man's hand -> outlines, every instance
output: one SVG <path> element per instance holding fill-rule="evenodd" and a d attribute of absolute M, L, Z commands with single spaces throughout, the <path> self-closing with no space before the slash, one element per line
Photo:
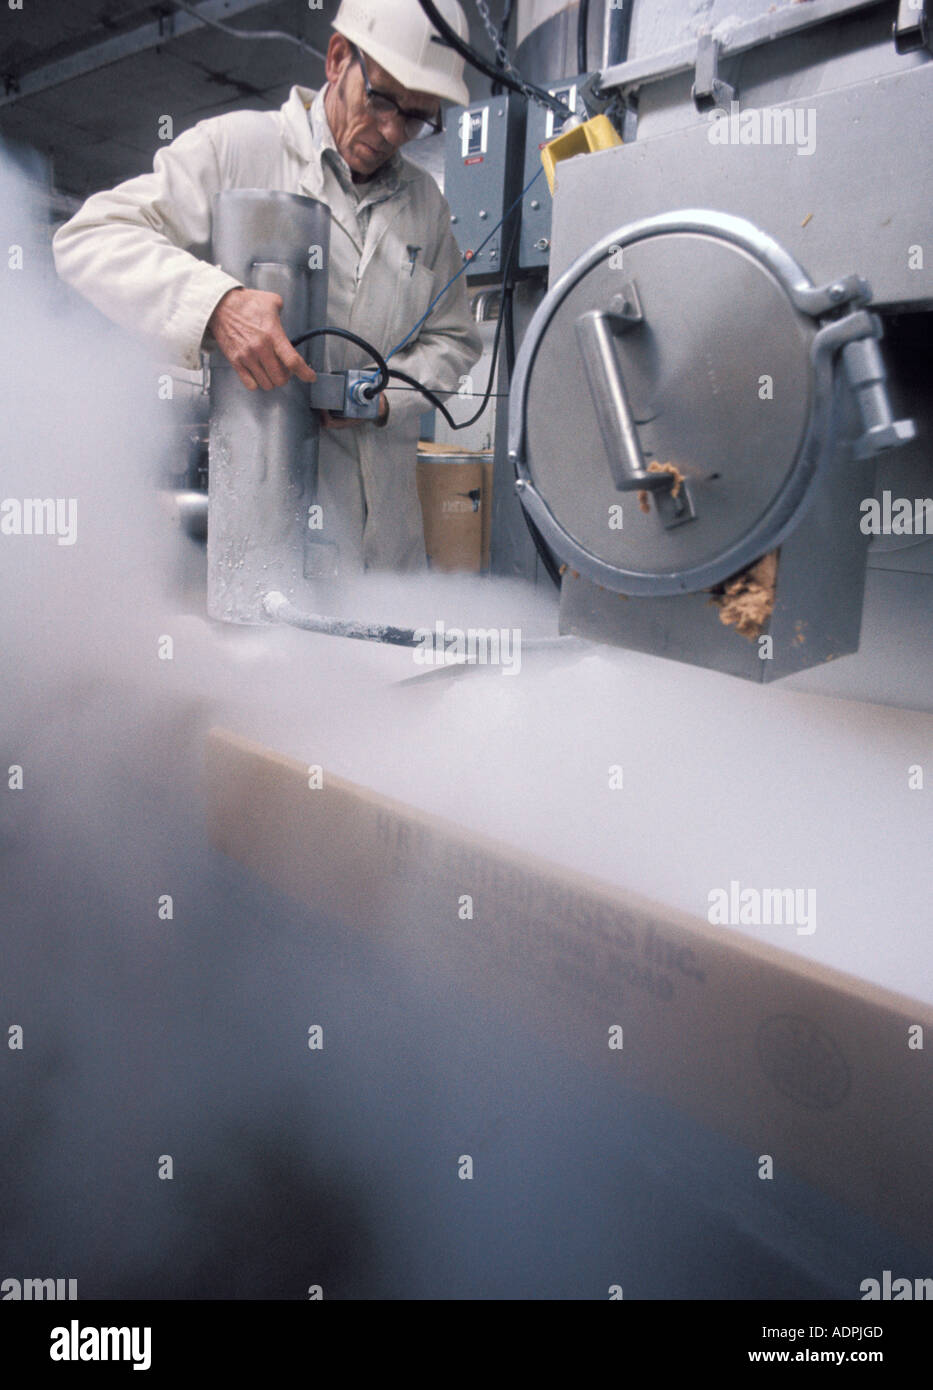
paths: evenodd
<path fill-rule="evenodd" d="M 325 427 L 331 429 L 341 429 L 350 428 L 371 422 L 379 427 L 384 426 L 388 420 L 389 410 L 389 404 L 385 393 L 381 393 L 380 398 L 379 415 L 377 421 L 369 421 L 353 418 L 346 419 L 341 417 L 335 417 L 325 410 L 321 410 L 322 422 Z"/>
<path fill-rule="evenodd" d="M 292 376 L 309 383 L 316 380 L 316 374 L 290 342 L 281 324 L 280 315 L 284 300 L 278 294 L 245 288 L 229 290 L 219 302 L 208 323 L 208 330 L 247 388 L 269 390 L 285 385 Z"/>

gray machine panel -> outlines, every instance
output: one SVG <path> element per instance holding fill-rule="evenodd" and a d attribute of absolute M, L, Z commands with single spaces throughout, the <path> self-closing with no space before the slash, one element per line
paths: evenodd
<path fill-rule="evenodd" d="M 933 308 L 930 190 L 933 185 L 933 142 L 924 136 L 924 122 L 933 106 L 933 66 L 932 62 L 894 75 L 781 105 L 807 112 L 814 141 L 812 155 L 793 144 L 711 144 L 709 118 L 697 115 L 695 126 L 567 161 L 558 168 L 552 232 L 551 277 L 555 278 L 601 237 L 629 221 L 684 207 L 703 206 L 745 217 L 780 242 L 818 283 L 850 270 L 868 278 L 877 304 Z M 870 150 L 885 150 L 886 167 L 868 165 L 853 173 L 852 140 L 860 125 L 870 132 Z M 922 247 L 925 257 L 910 252 L 912 247 Z M 840 242 L 840 226 L 846 229 L 846 241 Z"/>
<path fill-rule="evenodd" d="M 743 636 L 734 627 L 724 626 L 708 592 L 671 597 L 631 598 L 606 590 L 567 570 L 561 592 L 560 631 L 716 670 L 759 683 L 766 683 L 822 666 L 859 649 L 868 539 L 860 533 L 854 498 L 872 495 L 874 462 L 851 463 L 843 447 L 814 490 L 813 505 L 802 523 L 780 547 L 776 606 L 759 638 Z"/>
<path fill-rule="evenodd" d="M 466 277 L 475 284 L 500 278 L 506 253 L 519 209 L 494 234 L 485 247 L 479 248 L 519 194 L 524 123 L 524 101 L 518 98 L 501 96 L 475 102 L 466 108 L 454 107 L 448 112 L 445 135 L 445 195 L 451 210 L 452 230 L 464 258 L 472 261 Z"/>
<path fill-rule="evenodd" d="M 550 258 L 552 199 L 541 161 L 541 149 L 559 133 L 560 126 L 554 112 L 546 110 L 540 104 L 529 104 L 526 123 L 524 165 L 521 187 L 525 188 L 536 179 L 523 201 L 519 265 L 522 270 L 546 269 Z M 583 77 L 575 76 L 546 87 L 550 93 L 563 99 L 575 113 L 585 116 L 585 109 L 578 93 Z"/>

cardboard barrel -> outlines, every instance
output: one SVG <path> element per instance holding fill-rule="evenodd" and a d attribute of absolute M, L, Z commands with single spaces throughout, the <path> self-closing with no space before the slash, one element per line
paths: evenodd
<path fill-rule="evenodd" d="M 492 494 L 492 451 L 470 451 L 451 445 L 421 442 L 418 449 L 417 482 L 424 523 L 426 553 L 432 568 L 443 571 L 481 572 L 489 568 Z"/>

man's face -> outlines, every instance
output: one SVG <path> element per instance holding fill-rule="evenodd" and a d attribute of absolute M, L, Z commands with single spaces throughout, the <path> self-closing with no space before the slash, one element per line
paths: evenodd
<path fill-rule="evenodd" d="M 365 179 L 376 173 L 408 139 L 403 118 L 396 113 L 377 117 L 369 111 L 363 74 L 347 40 L 342 35 L 333 34 L 329 42 L 326 70 L 329 88 L 325 98 L 325 106 L 337 149 L 352 171 Z M 404 88 L 374 61 L 364 54 L 370 85 L 377 92 L 394 98 L 404 110 L 422 113 L 432 118 L 438 117 L 440 103 L 437 97 Z"/>

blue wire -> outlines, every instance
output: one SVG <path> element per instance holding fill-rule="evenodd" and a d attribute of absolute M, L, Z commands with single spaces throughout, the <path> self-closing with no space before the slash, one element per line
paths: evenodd
<path fill-rule="evenodd" d="M 544 171 L 543 165 L 512 203 L 500 220 L 475 250 L 472 257 L 467 260 L 430 303 L 426 311 L 406 335 L 384 358 L 387 362 L 407 344 L 430 315 L 434 307 L 458 278 L 470 268 L 473 260 L 492 238 Z M 379 373 L 374 373 L 368 380 L 375 380 Z"/>

